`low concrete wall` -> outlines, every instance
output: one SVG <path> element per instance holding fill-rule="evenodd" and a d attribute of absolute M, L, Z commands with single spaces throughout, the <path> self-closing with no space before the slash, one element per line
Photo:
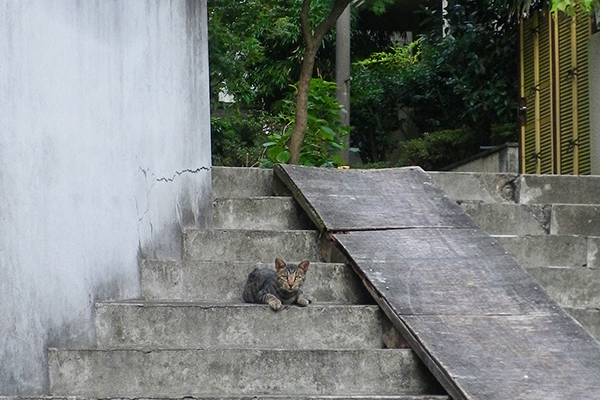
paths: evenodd
<path fill-rule="evenodd" d="M 138 264 L 139 256 L 178 258 L 181 226 L 209 226 L 211 201 L 206 2 L 202 0 L 145 1 L 109 0 L 87 1 L 23 0 L 2 2 L 0 9 L 0 272 L 0 394 L 43 394 L 47 391 L 46 346 L 92 346 L 94 341 L 92 306 L 98 300 L 131 298 L 140 295 Z"/>
<path fill-rule="evenodd" d="M 589 71 L 590 93 L 590 117 L 591 139 L 591 173 L 594 175 L 600 175 L 600 32 L 590 36 L 589 47 Z"/>
<path fill-rule="evenodd" d="M 444 171 L 463 172 L 477 172 L 500 173 L 519 173 L 518 160 L 518 143 L 507 143 L 485 151 L 467 159 L 451 165 L 443 169 Z"/>

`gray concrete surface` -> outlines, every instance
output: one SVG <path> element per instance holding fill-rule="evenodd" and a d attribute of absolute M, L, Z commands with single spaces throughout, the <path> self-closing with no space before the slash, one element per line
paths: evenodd
<path fill-rule="evenodd" d="M 461 203 L 462 208 L 469 214 L 476 224 L 490 234 L 495 235 L 542 235 L 546 234 L 559 235 L 571 235 L 600 236 L 600 205 L 570 204 L 522 204 L 466 202 Z"/>
<path fill-rule="evenodd" d="M 207 30 L 205 1 L 106 1 L 23 0 L 1 2 L 0 11 L 0 213 L 2 221 L 0 232 L 0 344 L 0 394 L 40 394 L 47 391 L 46 346 L 81 346 L 94 344 L 92 313 L 94 300 L 139 297 L 138 256 L 174 257 L 180 254 L 182 226 L 209 226 L 211 205 Z"/>
<path fill-rule="evenodd" d="M 444 170 L 455 172 L 473 172 L 496 173 L 519 173 L 519 156 L 518 143 L 506 143 L 485 151 L 466 159 L 445 167 Z"/>
<path fill-rule="evenodd" d="M 472 218 L 476 224 L 489 234 L 496 235 L 543 235 L 548 234 L 550 227 L 550 206 L 538 205 L 527 205 L 504 203 L 462 202 L 461 206 L 465 211 Z"/>
<path fill-rule="evenodd" d="M 272 197 L 234 198 L 218 198 L 213 201 L 213 225 L 215 229 L 241 229 L 264 230 L 299 230 L 316 229 L 313 224 L 303 211 L 296 203 L 292 197 Z"/>
<path fill-rule="evenodd" d="M 555 300 L 560 306 L 576 308 L 592 308 L 596 309 L 600 308 L 600 270 L 584 268 L 568 268 L 546 267 L 528 268 L 529 274 L 541 284 L 553 300 Z"/>
<path fill-rule="evenodd" d="M 243 198 L 269 196 L 273 195 L 273 171 L 270 169 L 227 167 L 214 167 L 212 170 L 212 184 L 214 188 L 213 193 L 213 198 Z"/>
<path fill-rule="evenodd" d="M 382 326 L 389 323 L 377 306 L 320 305 L 311 303 L 308 307 L 288 306 L 277 312 L 270 309 L 268 305 L 240 304 L 214 305 L 191 303 L 144 302 L 98 303 L 96 307 L 96 335 L 98 348 L 106 349 L 115 348 L 184 349 L 207 348 L 282 349 L 383 349 Z M 281 332 L 282 327 L 288 326 L 292 332 L 287 333 Z"/>
<path fill-rule="evenodd" d="M 585 176 L 581 175 L 577 176 L 565 175 L 520 175 L 518 189 L 516 198 L 518 203 L 525 204 L 549 204 L 553 203 L 572 204 L 598 204 L 600 201 L 600 176 Z"/>
<path fill-rule="evenodd" d="M 488 203 L 495 202 L 510 202 L 524 204 L 598 204 L 600 197 L 600 176 L 539 175 L 520 175 L 508 174 L 432 172 L 428 172 L 435 184 L 441 187 L 450 197 L 459 202 L 466 201 L 480 201 Z"/>
<path fill-rule="evenodd" d="M 448 396 L 442 395 L 379 395 L 365 395 L 361 396 L 349 395 L 339 395 L 335 396 L 327 395 L 292 395 L 283 397 L 274 395 L 262 395 L 258 396 L 254 395 L 222 396 L 208 395 L 206 396 L 191 396 L 146 398 L 142 397 L 110 397 L 101 400 L 259 400 L 282 400 L 286 399 L 293 400 L 451 400 Z M 0 396 L 0 400 L 99 400 L 101 399 L 86 397 L 58 396 L 16 396 L 14 397 Z"/>
<path fill-rule="evenodd" d="M 49 360 L 50 394 L 101 397 L 126 396 L 166 397 L 210 395 L 216 393 L 233 396 L 270 394 L 283 395 L 311 395 L 328 394 L 332 395 L 439 394 L 437 386 L 424 366 L 411 350 L 253 350 L 239 349 L 193 350 L 66 350 L 50 349 L 48 355 Z M 285 327 L 282 334 L 290 334 Z"/>
<path fill-rule="evenodd" d="M 194 301 L 217 303 L 218 302 L 230 303 L 242 301 L 241 295 L 248 275 L 254 268 L 274 268 L 274 261 L 270 263 L 244 262 L 190 261 L 171 261 L 171 262 L 144 260 L 141 265 L 142 297 L 147 300 Z M 306 293 L 311 296 L 316 304 L 326 303 L 345 304 L 373 304 L 373 300 L 358 277 L 350 267 L 343 264 L 331 264 L 315 262 L 311 262 L 303 288 Z M 299 263 L 294 260 L 285 260 L 290 263 Z"/>
<path fill-rule="evenodd" d="M 217 230 L 209 231 L 189 229 L 184 231 L 184 243 L 183 260 L 243 261 L 273 260 L 277 257 L 287 260 L 298 260 L 307 259 L 311 261 L 322 261 L 318 244 L 318 233 L 314 231 L 266 231 L 244 230 Z"/>
<path fill-rule="evenodd" d="M 514 193 L 516 188 L 515 180 L 518 178 L 516 174 L 467 173 L 449 172 L 438 172 L 428 171 L 427 174 L 432 178 L 433 182 L 441 188 L 453 199 L 458 202 L 469 201 L 479 201 L 487 203 L 500 202 L 515 202 Z"/>
<path fill-rule="evenodd" d="M 593 335 L 596 340 L 600 341 L 600 311 L 597 309 L 582 309 L 576 308 L 562 307 L 581 324 Z"/>
<path fill-rule="evenodd" d="M 569 235 L 600 236 L 600 205 L 581 205 L 559 204 L 553 204 L 552 208 L 550 233 L 556 235 Z"/>
<path fill-rule="evenodd" d="M 502 245 L 505 249 L 515 256 L 521 266 L 528 268 L 546 267 L 550 266 L 555 267 L 584 268 L 595 269 L 599 268 L 598 252 L 598 247 L 600 244 L 600 238 L 571 235 L 561 236 L 553 235 L 535 236 L 494 236 Z"/>

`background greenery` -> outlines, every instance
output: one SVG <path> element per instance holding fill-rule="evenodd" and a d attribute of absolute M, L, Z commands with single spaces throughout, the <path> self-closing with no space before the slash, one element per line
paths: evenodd
<path fill-rule="evenodd" d="M 440 10 L 423 9 L 434 27 L 422 35 L 418 47 L 409 52 L 395 48 L 388 52 L 388 62 L 354 64 L 353 75 L 352 108 L 353 140 L 360 149 L 364 163 L 388 160 L 391 149 L 399 148 L 401 157 L 397 162 L 402 166 L 417 162 L 424 167 L 439 168 L 478 152 L 479 146 L 497 144 L 499 140 L 516 140 L 516 126 L 505 125 L 515 120 L 517 93 L 517 54 L 516 21 L 510 17 L 511 9 L 500 2 L 458 0 L 450 3 L 448 10 L 448 27 L 443 37 Z M 400 142 L 390 133 L 402 129 L 402 122 L 393 114 L 400 106 L 410 111 L 411 119 L 423 134 L 422 138 L 409 138 L 411 143 Z M 493 127 L 500 125 L 511 133 L 505 136 L 493 135 Z M 460 152 L 447 147 L 453 143 L 460 145 Z M 420 153 L 421 157 L 405 156 L 407 152 L 411 154 Z M 418 56 L 416 61 L 410 56 L 416 52 Z"/>
<path fill-rule="evenodd" d="M 396 165 L 418 164 L 426 168 L 439 168 L 478 152 L 480 146 L 516 139 L 515 115 L 517 92 L 516 24 L 507 3 L 488 0 L 451 0 L 447 10 L 449 26 L 443 37 L 441 10 L 423 7 L 417 16 L 422 27 L 411 29 L 420 35 L 419 41 L 409 46 L 393 45 L 391 35 L 400 28 L 393 22 L 399 18 L 394 8 L 379 17 L 368 10 L 353 14 L 352 43 L 353 64 L 351 94 L 352 145 L 358 148 L 363 162 Z M 267 165 L 278 158 L 269 157 L 269 151 L 276 146 L 262 144 L 278 142 L 280 161 L 285 159 L 285 147 L 280 145 L 293 113 L 290 101 L 299 72 L 302 54 L 299 21 L 300 0 L 208 0 L 213 149 L 213 164 L 218 165 Z M 334 80 L 335 37 L 333 32 L 326 37 L 317 57 L 315 77 L 328 81 Z M 408 112 L 420 135 L 413 137 L 401 137 L 405 122 L 397 116 L 400 108 Z M 314 0 L 311 12 L 318 19 L 328 12 L 330 0 Z M 235 103 L 227 105 L 219 102 L 219 92 L 233 96 Z M 333 96 L 333 87 L 323 84 L 310 95 L 327 90 Z M 330 161 L 336 144 L 327 149 Z M 343 133 L 336 124 L 332 129 L 338 135 Z"/>

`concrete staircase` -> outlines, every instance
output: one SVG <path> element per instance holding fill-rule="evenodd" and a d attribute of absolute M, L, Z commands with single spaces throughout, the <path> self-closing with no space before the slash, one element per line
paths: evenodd
<path fill-rule="evenodd" d="M 452 173 L 430 172 L 432 179 L 466 210 L 480 227 L 496 238 L 545 289 L 552 298 L 583 325 L 600 341 L 600 221 L 600 176 L 553 176 L 470 173 Z"/>
<path fill-rule="evenodd" d="M 443 391 L 412 350 L 404 348 L 384 348 L 383 334 L 389 337 L 394 331 L 389 322 L 372 300 L 350 268 L 345 265 L 323 262 L 318 235 L 290 197 L 272 195 L 285 193 L 274 181 L 272 171 L 255 169 L 213 168 L 214 210 L 215 229 L 211 231 L 188 230 L 183 233 L 184 249 L 182 259 L 177 261 L 145 260 L 141 262 L 142 299 L 132 301 L 97 303 L 95 316 L 97 347 L 92 349 L 48 349 L 50 395 L 95 398 L 311 399 L 330 399 L 449 400 Z M 306 308 L 291 306 L 274 313 L 265 305 L 242 304 L 242 288 L 249 272 L 258 265 L 273 266 L 276 256 L 293 263 L 308 257 L 311 261 L 305 289 L 315 302 Z"/>

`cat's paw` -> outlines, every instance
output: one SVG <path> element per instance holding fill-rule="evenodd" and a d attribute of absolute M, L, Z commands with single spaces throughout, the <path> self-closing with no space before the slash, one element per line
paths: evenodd
<path fill-rule="evenodd" d="M 297 300 L 297 304 L 300 306 L 305 307 L 309 305 L 311 301 L 307 298 L 303 297 L 299 297 Z"/>
<path fill-rule="evenodd" d="M 277 311 L 281 309 L 282 305 L 281 301 L 278 299 L 272 298 L 268 300 L 268 304 L 272 310 Z"/>

